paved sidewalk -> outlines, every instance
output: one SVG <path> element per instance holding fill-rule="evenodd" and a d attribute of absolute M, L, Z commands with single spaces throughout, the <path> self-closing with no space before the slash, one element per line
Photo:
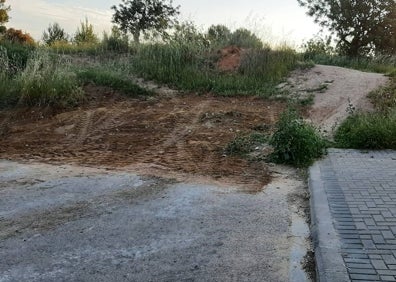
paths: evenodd
<path fill-rule="evenodd" d="M 396 281 L 396 151 L 364 151 L 331 149 L 325 159 L 316 163 L 310 170 L 311 207 L 312 215 L 312 231 L 314 240 L 318 277 L 318 281 Z"/>

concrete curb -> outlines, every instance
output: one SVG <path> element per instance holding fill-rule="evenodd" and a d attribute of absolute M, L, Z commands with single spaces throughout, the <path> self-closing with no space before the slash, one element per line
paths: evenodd
<path fill-rule="evenodd" d="M 323 180 L 322 181 L 320 166 L 324 161 L 320 161 L 315 163 L 309 170 L 309 186 L 311 197 L 310 196 L 311 218 L 311 232 L 313 240 L 316 264 L 317 281 L 324 282 L 345 282 L 350 280 L 341 252 L 341 244 L 338 234 L 334 228 L 333 222 L 333 218 L 331 214 Z"/>

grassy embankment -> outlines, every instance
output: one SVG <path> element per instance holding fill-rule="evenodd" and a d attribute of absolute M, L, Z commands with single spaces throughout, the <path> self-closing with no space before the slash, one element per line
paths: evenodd
<path fill-rule="evenodd" d="M 150 43 L 138 45 L 119 44 L 120 48 L 108 48 L 103 43 L 93 46 L 56 45 L 51 48 L 33 47 L 4 43 L 0 43 L 0 107 L 9 107 L 17 105 L 66 107 L 78 105 L 84 101 L 83 84 L 90 83 L 111 87 L 128 95 L 139 96 L 153 94 L 132 82 L 131 77 L 139 77 L 176 88 L 185 92 L 210 93 L 218 95 L 257 95 L 268 99 L 276 93 L 276 85 L 298 66 L 298 61 L 309 61 L 379 72 L 394 73 L 395 64 L 382 58 L 368 59 L 352 59 L 344 57 L 308 53 L 299 54 L 291 48 L 285 47 L 274 49 L 262 45 L 249 47 L 242 55 L 240 67 L 235 72 L 221 72 L 216 65 L 221 56 L 217 51 L 224 46 L 215 46 L 198 42 L 171 41 L 166 43 Z M 230 154 L 247 154 L 252 146 L 268 142 L 276 149 L 271 160 L 302 166 L 310 164 L 314 158 L 320 156 L 325 144 L 315 129 L 303 122 L 296 114 L 289 111 L 283 115 L 276 127 L 275 134 L 271 137 L 256 131 L 250 135 L 237 137 L 225 150 Z M 396 125 L 395 100 L 396 78 L 392 78 L 392 84 L 371 95 L 378 111 L 369 114 L 361 113 L 353 113 L 336 133 L 337 145 L 343 147 L 366 148 L 395 148 Z M 77 56 L 87 60 L 89 64 L 72 65 L 71 60 Z"/>

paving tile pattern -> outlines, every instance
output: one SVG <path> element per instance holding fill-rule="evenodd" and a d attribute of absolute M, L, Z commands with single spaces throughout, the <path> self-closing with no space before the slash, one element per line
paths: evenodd
<path fill-rule="evenodd" d="M 351 281 L 396 281 L 396 151 L 389 151 L 365 152 L 353 150 L 343 150 L 331 149 L 327 158 L 321 164 L 320 171 L 329 203 L 330 211 L 333 218 L 334 226 L 340 237 L 342 255 Z"/>

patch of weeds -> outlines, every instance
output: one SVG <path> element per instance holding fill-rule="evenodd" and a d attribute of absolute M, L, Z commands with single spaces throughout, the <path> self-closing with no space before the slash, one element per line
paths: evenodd
<path fill-rule="evenodd" d="M 39 105 L 37 106 L 50 105 L 64 107 L 71 105 L 77 105 L 84 97 L 83 91 L 78 86 L 78 82 L 76 76 L 71 70 L 70 62 L 63 60 L 58 57 L 52 57 L 47 51 L 37 51 L 28 59 L 26 68 L 16 80 L 20 87 L 21 102 L 28 105 Z"/>
<path fill-rule="evenodd" d="M 47 52 L 42 50 L 38 50 L 31 53 L 24 68 L 19 70 L 16 74 L 10 75 L 7 71 L 7 66 L 10 65 L 7 56 L 0 54 L 0 64 L 5 67 L 0 70 L 0 106 L 6 107 L 7 106 L 23 105 L 34 106 L 47 106 L 64 107 L 76 105 L 84 99 L 84 94 L 79 85 L 75 74 L 70 67 L 70 62 L 63 60 L 57 56 L 52 56 Z"/>
<path fill-rule="evenodd" d="M 310 93 L 310 94 L 306 96 L 303 98 L 298 99 L 298 104 L 302 106 L 307 106 L 312 105 L 314 104 L 314 100 L 315 96 L 313 93 Z"/>
<path fill-rule="evenodd" d="M 316 128 L 306 122 L 299 116 L 295 110 L 291 109 L 287 109 L 281 116 L 280 119 L 276 125 L 276 130 L 268 143 L 274 147 L 274 151 L 270 156 L 270 160 L 271 160 L 277 163 L 281 163 L 293 165 L 299 167 L 306 167 L 313 163 L 315 159 L 320 157 L 324 154 L 326 146 L 326 142 L 320 135 Z"/>
<path fill-rule="evenodd" d="M 355 113 L 349 116 L 341 125 L 336 132 L 334 140 L 335 140 L 337 146 L 343 148 L 368 149 L 396 149 L 396 110 L 394 109 L 388 113 Z"/>
<path fill-rule="evenodd" d="M 369 94 L 369 97 L 371 101 L 379 112 L 389 112 L 391 109 L 396 108 L 396 75 L 391 78 L 389 84 L 374 91 Z"/>
<path fill-rule="evenodd" d="M 152 91 L 145 89 L 132 82 L 129 78 L 124 77 L 116 72 L 111 71 L 97 68 L 90 68 L 77 72 L 78 78 L 84 83 L 93 83 L 97 85 L 110 87 L 115 90 L 118 90 L 127 95 L 134 96 L 146 96 L 153 95 Z"/>
<path fill-rule="evenodd" d="M 228 144 L 225 149 L 225 153 L 228 155 L 233 155 L 244 156 L 254 151 L 256 147 L 264 144 L 267 143 L 268 139 L 268 135 L 260 132 L 254 132 L 248 135 L 239 136 L 237 137 Z"/>

